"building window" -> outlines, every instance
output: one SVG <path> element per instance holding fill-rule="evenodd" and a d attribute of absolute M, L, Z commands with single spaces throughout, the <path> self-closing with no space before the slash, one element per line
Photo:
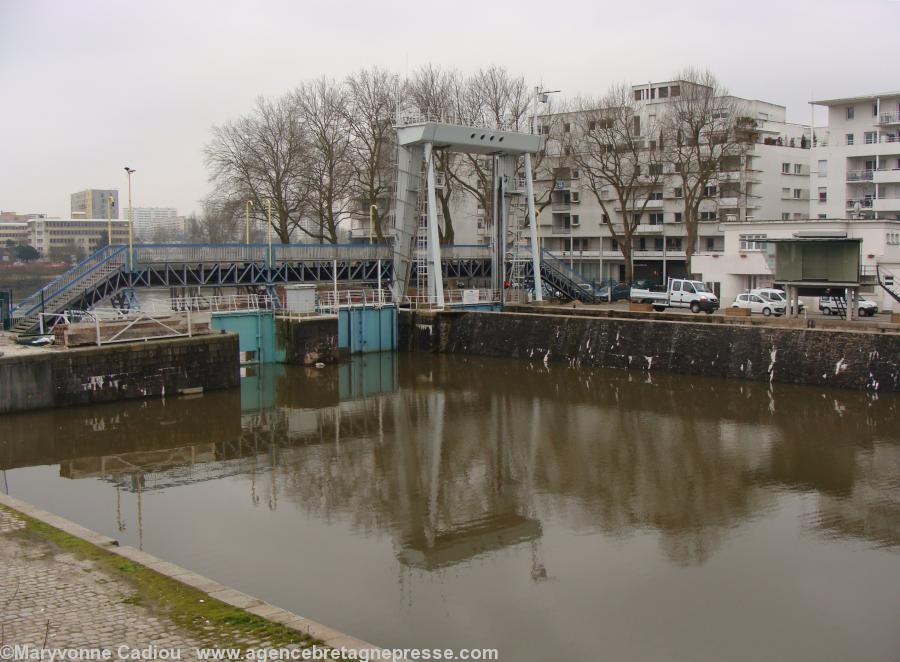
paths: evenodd
<path fill-rule="evenodd" d="M 783 188 L 782 189 L 782 199 L 786 199 L 790 198 L 791 193 L 791 189 L 787 187 Z"/>
<path fill-rule="evenodd" d="M 616 239 L 612 239 L 611 242 L 611 249 L 614 251 L 620 250 L 619 249 L 618 243 Z"/>
<path fill-rule="evenodd" d="M 818 160 L 818 177 L 827 177 L 828 171 L 828 164 L 827 160 Z"/>
<path fill-rule="evenodd" d="M 711 237 L 707 237 L 706 240 L 706 251 L 710 251 L 714 250 L 715 246 L 715 239 Z"/>
<path fill-rule="evenodd" d="M 652 175 L 658 176 L 663 174 L 663 164 L 651 164 L 649 167 L 649 174 Z"/>
<path fill-rule="evenodd" d="M 782 163 L 782 173 L 785 174 L 790 174 L 791 170 L 791 164 L 789 163 Z"/>
<path fill-rule="evenodd" d="M 679 223 L 683 221 L 683 216 L 682 212 L 675 212 L 674 215 L 674 222 Z"/>
<path fill-rule="evenodd" d="M 641 213 L 633 213 L 632 217 L 633 219 L 634 224 L 640 224 L 642 215 Z"/>
<path fill-rule="evenodd" d="M 766 234 L 742 234 L 740 237 L 740 251 L 760 251 L 765 250 L 765 244 Z"/>
<path fill-rule="evenodd" d="M 700 212 L 700 221 L 713 221 L 717 220 L 717 212 Z"/>
<path fill-rule="evenodd" d="M 864 140 L 865 144 L 872 144 L 877 143 L 877 133 L 874 131 L 868 131 L 864 133 Z"/>
<path fill-rule="evenodd" d="M 717 187 L 713 185 L 707 185 L 704 190 L 704 197 L 716 197 L 717 193 Z"/>
<path fill-rule="evenodd" d="M 824 203 L 827 202 L 827 187 L 819 187 L 818 192 L 818 198 L 820 203 Z"/>
<path fill-rule="evenodd" d="M 872 115 L 873 117 L 877 117 L 878 115 L 878 104 L 877 102 L 872 104 Z"/>
<path fill-rule="evenodd" d="M 579 179 L 580 177 L 580 171 L 576 169 L 573 169 L 571 173 L 571 179 Z"/>
<path fill-rule="evenodd" d="M 654 250 L 659 251 L 663 250 L 663 241 L 662 237 L 658 237 L 654 239 Z"/>
<path fill-rule="evenodd" d="M 802 175 L 802 164 L 794 164 L 794 174 L 797 175 Z"/>
<path fill-rule="evenodd" d="M 673 196 L 676 198 L 682 198 L 683 196 L 683 191 L 682 187 L 675 187 L 673 192 Z"/>
<path fill-rule="evenodd" d="M 825 219 L 827 218 L 827 214 L 821 213 L 822 214 L 818 214 L 818 218 L 821 219 Z"/>
<path fill-rule="evenodd" d="M 649 225 L 663 225 L 663 213 L 659 212 L 649 213 Z"/>
<path fill-rule="evenodd" d="M 663 193 L 660 189 L 660 191 L 654 191 L 650 193 L 649 199 L 652 200 L 663 200 Z"/>
<path fill-rule="evenodd" d="M 564 123 L 563 128 L 563 129 L 565 133 L 569 133 L 571 128 L 571 127 L 570 123 Z"/>
<path fill-rule="evenodd" d="M 851 146 L 854 145 L 854 135 L 853 133 L 849 133 L 847 134 L 846 135 L 846 144 Z"/>
<path fill-rule="evenodd" d="M 673 250 L 678 251 L 682 250 L 682 239 L 679 237 L 668 237 L 666 243 L 668 250 Z"/>
<path fill-rule="evenodd" d="M 793 198 L 798 200 L 801 199 L 802 193 L 802 189 L 793 189 Z"/>
<path fill-rule="evenodd" d="M 855 112 L 855 108 L 852 106 L 850 106 L 846 108 L 846 119 L 849 120 L 853 120 L 854 118 Z"/>

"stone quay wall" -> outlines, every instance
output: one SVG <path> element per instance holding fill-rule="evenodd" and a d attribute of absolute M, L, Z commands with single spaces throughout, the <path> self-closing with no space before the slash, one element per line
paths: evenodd
<path fill-rule="evenodd" d="M 751 325 L 718 324 L 658 319 L 595 317 L 569 315 L 452 311 L 433 312 L 401 311 L 399 327 L 400 348 L 415 351 L 430 351 L 513 358 L 545 362 L 563 362 L 569 365 L 654 371 L 758 381 L 789 383 L 875 391 L 900 391 L 900 334 Z"/>
<path fill-rule="evenodd" d="M 60 350 L 48 349 L 44 352 L 0 357 L 0 414 L 37 409 L 169 395 L 173 396 L 186 389 L 218 390 L 240 386 L 240 368 L 237 336 L 232 334 L 212 334 L 203 336 Z"/>

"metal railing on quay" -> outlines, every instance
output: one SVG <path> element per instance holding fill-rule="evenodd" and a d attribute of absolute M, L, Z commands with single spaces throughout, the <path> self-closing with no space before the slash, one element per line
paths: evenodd
<path fill-rule="evenodd" d="M 444 300 L 443 307 L 467 305 L 478 305 L 499 304 L 501 300 L 501 294 L 499 290 L 485 289 L 445 289 L 444 294 Z M 433 295 L 416 294 L 404 296 L 401 305 L 414 310 L 426 309 L 437 309 L 441 308 Z"/>
<path fill-rule="evenodd" d="M 188 263 L 221 262 L 265 262 L 268 248 L 265 244 L 142 244 L 134 246 L 134 265 L 184 262 Z"/>
<path fill-rule="evenodd" d="M 340 308 L 367 307 L 379 308 L 394 303 L 391 291 L 384 289 L 358 289 L 356 290 L 322 290 L 317 292 L 316 301 L 316 307 L 320 314 L 336 314 Z"/>

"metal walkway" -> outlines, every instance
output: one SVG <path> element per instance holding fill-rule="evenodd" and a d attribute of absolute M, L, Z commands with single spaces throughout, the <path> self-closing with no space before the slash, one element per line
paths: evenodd
<path fill-rule="evenodd" d="M 277 284 L 298 283 L 349 283 L 387 286 L 393 279 L 393 249 L 389 245 L 323 244 L 258 245 L 234 244 L 142 244 L 134 247 L 129 257 L 127 245 L 105 246 L 16 305 L 11 311 L 11 329 L 20 333 L 33 332 L 37 327 L 41 314 L 88 309 L 106 299 L 133 288 L 208 287 L 265 287 Z M 441 247 L 441 261 L 444 278 L 466 280 L 491 278 L 491 247 L 476 245 L 450 245 Z M 544 250 L 541 265 L 542 276 L 548 279 L 545 288 L 567 297 L 587 301 L 593 301 L 592 287 L 562 262 Z M 416 278 L 414 263 L 409 278 Z"/>

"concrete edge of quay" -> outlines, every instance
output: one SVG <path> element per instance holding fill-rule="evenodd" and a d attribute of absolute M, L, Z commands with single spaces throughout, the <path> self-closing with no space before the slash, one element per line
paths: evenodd
<path fill-rule="evenodd" d="M 117 540 L 98 533 L 69 520 L 11 496 L 0 493 L 0 504 L 108 552 L 142 565 L 164 576 L 201 592 L 211 598 L 301 633 L 309 635 L 321 641 L 330 648 L 363 651 L 384 650 L 380 647 L 371 644 L 227 586 L 130 546 L 120 545 Z"/>

